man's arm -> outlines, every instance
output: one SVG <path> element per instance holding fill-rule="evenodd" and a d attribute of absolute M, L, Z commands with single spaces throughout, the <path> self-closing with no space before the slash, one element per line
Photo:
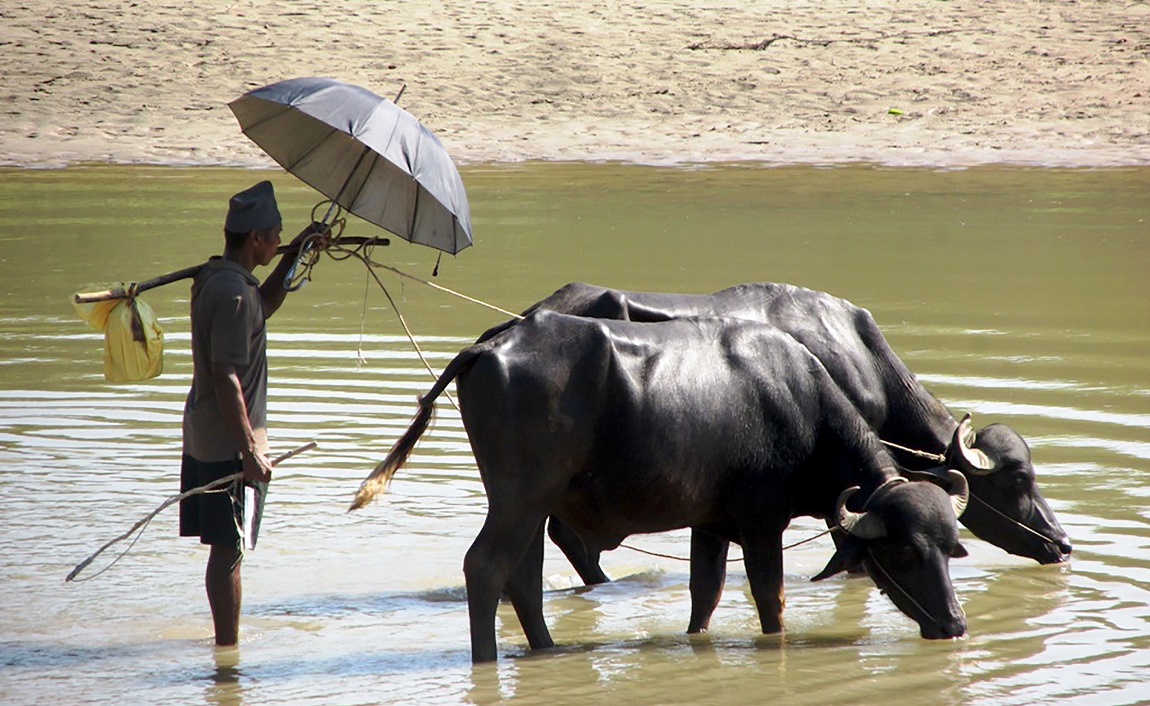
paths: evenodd
<path fill-rule="evenodd" d="M 234 365 L 217 363 L 212 365 L 212 384 L 221 413 L 228 428 L 232 431 L 234 440 L 238 443 L 241 453 L 245 480 L 267 482 L 271 480 L 271 465 L 266 456 L 260 452 L 248 415 L 240 381 Z"/>

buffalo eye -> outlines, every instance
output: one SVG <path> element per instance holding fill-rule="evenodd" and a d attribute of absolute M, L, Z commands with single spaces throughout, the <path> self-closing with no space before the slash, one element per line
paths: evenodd
<path fill-rule="evenodd" d="M 1011 473 L 1007 477 L 1006 487 L 1015 491 L 1028 491 L 1032 484 L 1032 478 L 1026 473 L 1020 471 Z"/>
<path fill-rule="evenodd" d="M 1007 468 L 991 475 L 990 478 L 995 486 L 1002 490 L 1018 492 L 1024 492 L 1028 490 L 1032 484 L 1032 480 L 1031 476 L 1020 468 Z"/>

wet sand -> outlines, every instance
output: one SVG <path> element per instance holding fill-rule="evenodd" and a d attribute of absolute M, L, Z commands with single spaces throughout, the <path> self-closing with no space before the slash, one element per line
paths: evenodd
<path fill-rule="evenodd" d="M 241 134 L 226 104 L 247 90 L 285 78 L 314 75 L 350 81 L 389 97 L 407 84 L 400 103 L 436 132 L 458 163 L 534 160 L 617 160 L 660 164 L 749 160 L 770 163 L 870 163 L 955 167 L 986 163 L 1062 166 L 1150 165 L 1150 5 L 1145 2 L 1012 2 L 914 0 L 878 3 L 665 1 L 410 2 L 238 0 L 230 3 L 23 0 L 0 9 L 0 164 L 50 166 L 87 162 L 258 166 L 272 163 Z"/>

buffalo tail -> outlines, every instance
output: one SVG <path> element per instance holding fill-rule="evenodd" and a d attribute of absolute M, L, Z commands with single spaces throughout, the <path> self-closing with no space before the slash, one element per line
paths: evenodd
<path fill-rule="evenodd" d="M 349 512 L 364 507 L 385 491 L 392 478 L 398 470 L 405 463 L 416 443 L 426 430 L 433 416 L 434 404 L 422 404 L 408 429 L 395 445 L 384 460 L 379 463 L 361 484 L 349 508 Z"/>
<path fill-rule="evenodd" d="M 364 507 L 385 491 L 390 481 L 397 471 L 403 466 L 417 442 L 427 430 L 433 415 L 435 400 L 464 367 L 474 360 L 480 353 L 489 348 L 491 344 L 476 344 L 460 352 L 447 366 L 429 392 L 419 400 L 419 409 L 411 424 L 383 461 L 379 463 L 361 484 L 349 508 L 349 512 Z"/>

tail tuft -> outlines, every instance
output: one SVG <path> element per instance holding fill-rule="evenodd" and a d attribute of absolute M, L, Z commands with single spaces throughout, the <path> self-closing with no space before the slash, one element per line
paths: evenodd
<path fill-rule="evenodd" d="M 364 507 L 385 491 L 393 476 L 405 463 L 416 443 L 426 430 L 433 416 L 434 400 L 421 400 L 419 410 L 408 429 L 395 445 L 384 460 L 379 463 L 361 484 L 349 508 L 349 512 Z"/>

